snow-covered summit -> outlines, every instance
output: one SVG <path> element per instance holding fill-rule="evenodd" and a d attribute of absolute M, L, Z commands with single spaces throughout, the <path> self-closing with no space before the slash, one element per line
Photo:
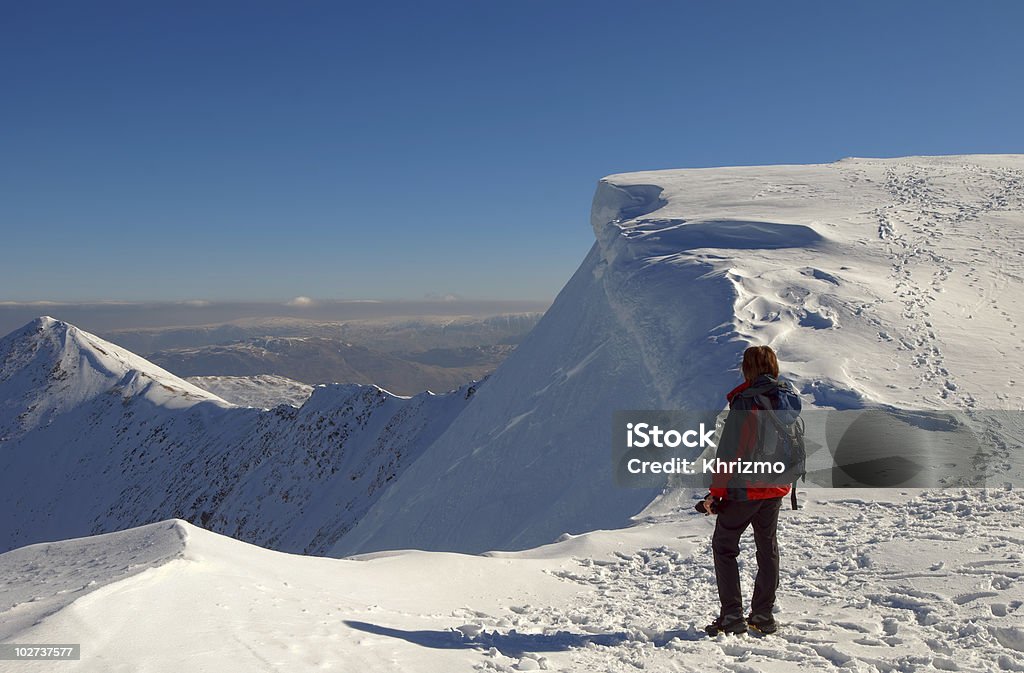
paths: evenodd
<path fill-rule="evenodd" d="M 847 159 L 833 164 L 673 170 L 614 175 L 600 180 L 590 216 L 597 242 L 535 329 L 493 375 L 476 400 L 333 551 L 339 554 L 398 547 L 475 551 L 530 547 L 569 532 L 620 526 L 652 500 L 651 492 L 618 488 L 613 481 L 610 432 L 613 412 L 626 409 L 722 409 L 726 392 L 739 382 L 738 365 L 744 347 L 767 343 L 779 352 L 784 375 L 794 381 L 811 408 L 892 407 L 957 410 L 1021 408 L 1017 386 L 1024 376 L 1018 332 L 1024 314 L 1024 155 Z M 992 443 L 1009 446 L 1006 436 L 991 436 Z"/>
<path fill-rule="evenodd" d="M 0 401 L 0 439 L 13 437 L 50 422 L 55 416 L 99 395 L 111 393 L 125 397 L 142 396 L 154 404 L 168 408 L 184 408 L 203 402 L 228 407 L 224 400 L 183 380 L 134 354 L 72 325 L 48 316 L 40 316 L 0 340 L 0 383 L 4 393 Z"/>
<path fill-rule="evenodd" d="M 776 346 L 787 372 L 819 406 L 842 407 L 876 404 L 917 407 L 1004 407 L 1015 375 L 1015 331 L 1024 310 L 1024 296 L 1019 292 L 1024 260 L 1024 155 L 974 155 L 885 159 L 848 158 L 832 164 L 669 170 L 612 175 L 599 182 L 591 219 L 605 264 L 616 273 L 609 297 L 637 312 L 631 320 L 661 331 L 660 339 L 644 339 L 645 344 L 675 342 L 679 356 L 687 346 L 671 337 L 695 310 L 692 298 L 666 295 L 668 303 L 655 301 L 653 278 L 697 268 L 705 273 L 689 290 L 722 289 L 729 298 L 727 329 L 707 337 Z"/>

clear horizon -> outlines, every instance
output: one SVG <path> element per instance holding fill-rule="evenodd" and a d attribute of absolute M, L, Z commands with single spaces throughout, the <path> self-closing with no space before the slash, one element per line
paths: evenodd
<path fill-rule="evenodd" d="M 595 183 L 606 174 L 670 168 L 836 161 L 844 157 L 1023 152 L 1024 136 L 1017 114 L 1024 102 L 1017 80 L 1022 61 L 1017 32 L 1024 16 L 1022 3 L 763 3 L 622 5 L 600 2 L 315 4 L 226 3 L 169 5 L 61 2 L 9 7 L 0 30 L 6 100 L 0 111 L 4 151 L 0 164 L 0 226 L 3 232 L 0 301 L 258 301 L 262 298 L 425 299 L 445 298 L 551 301 L 594 243 L 587 217 Z"/>
<path fill-rule="evenodd" d="M 161 329 L 204 326 L 263 320 L 290 320 L 296 322 L 335 322 L 465 316 L 476 317 L 524 313 L 544 313 L 551 302 L 524 300 L 502 300 L 436 299 L 432 300 L 337 301 L 317 300 L 308 303 L 251 301 L 165 302 L 0 302 L 0 337 L 22 327 L 36 318 L 46 315 L 89 331 L 102 334 L 120 330 Z"/>

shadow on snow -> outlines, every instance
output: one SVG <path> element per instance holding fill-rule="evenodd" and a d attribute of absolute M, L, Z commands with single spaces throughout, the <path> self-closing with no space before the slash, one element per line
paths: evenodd
<path fill-rule="evenodd" d="M 563 631 L 547 634 L 529 634 L 512 631 L 507 633 L 491 632 L 482 632 L 477 636 L 470 638 L 455 630 L 405 630 L 359 621 L 345 620 L 344 624 L 351 628 L 373 634 L 398 638 L 419 646 L 437 649 L 487 649 L 493 647 L 506 656 L 519 657 L 528 652 L 552 652 L 584 647 L 589 644 L 615 646 L 632 639 L 630 635 L 624 632 L 597 634 L 585 634 Z M 688 630 L 668 631 L 647 640 L 660 647 L 677 638 L 684 640 L 696 640 L 701 636 Z"/>

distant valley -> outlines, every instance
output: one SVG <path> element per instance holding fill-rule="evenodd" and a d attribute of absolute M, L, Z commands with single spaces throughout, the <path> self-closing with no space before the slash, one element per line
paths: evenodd
<path fill-rule="evenodd" d="M 163 350 L 147 355 L 148 360 L 181 377 L 247 377 L 265 375 L 284 377 L 304 384 L 339 383 L 374 384 L 398 395 L 412 395 L 426 390 L 445 392 L 490 373 L 515 348 L 509 343 L 456 348 L 437 348 L 418 353 L 386 353 L 364 346 L 324 337 L 263 337 L 227 344 Z"/>

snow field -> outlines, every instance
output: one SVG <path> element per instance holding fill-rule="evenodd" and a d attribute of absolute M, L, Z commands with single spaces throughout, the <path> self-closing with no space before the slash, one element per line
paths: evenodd
<path fill-rule="evenodd" d="M 256 376 L 201 376 L 187 377 L 185 380 L 234 404 L 267 409 L 283 404 L 299 407 L 312 395 L 313 386 L 281 376 L 273 375 L 260 375 Z"/>
<path fill-rule="evenodd" d="M 385 671 L 717 671 L 1024 671 L 1024 497 L 1016 490 L 961 492 L 815 491 L 806 510 L 781 512 L 780 528 L 783 562 L 778 615 L 782 628 L 776 635 L 706 638 L 700 631 L 718 609 L 709 544 L 713 521 L 681 508 L 646 516 L 627 529 L 587 533 L 531 550 L 474 556 L 434 552 L 384 552 L 347 559 L 313 558 L 268 551 L 175 520 L 108 535 L 30 547 L 0 555 L 0 605 L 18 604 L 0 613 L 4 642 L 81 642 L 82 661 L 60 663 L 62 671 L 290 670 Z M 752 590 L 753 551 L 749 536 L 741 557 L 745 591 Z M 0 671 L 53 670 L 53 662 L 0 662 Z"/>

